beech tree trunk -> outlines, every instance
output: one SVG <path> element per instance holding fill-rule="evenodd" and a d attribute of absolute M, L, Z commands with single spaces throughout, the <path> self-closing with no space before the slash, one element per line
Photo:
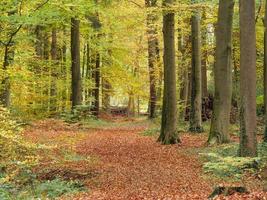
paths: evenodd
<path fill-rule="evenodd" d="M 240 94 L 241 98 L 240 111 L 240 147 L 239 152 L 240 156 L 245 157 L 247 156 L 252 157 L 257 156 L 256 124 L 256 44 L 255 21 L 255 0 L 240 0 L 240 59 Z"/>
<path fill-rule="evenodd" d="M 163 27 L 164 49 L 164 85 L 163 104 L 162 117 L 161 128 L 161 132 L 158 141 L 165 145 L 170 144 L 174 144 L 180 142 L 179 138 L 177 134 L 177 108 L 176 85 L 176 76 L 175 53 L 175 24 L 174 13 L 170 12 L 166 12 L 168 13 L 164 13 L 163 20 Z M 173 4 L 173 0 L 165 0 L 162 5 L 165 6 Z"/>
<path fill-rule="evenodd" d="M 178 65 L 179 69 L 178 72 L 182 73 L 179 75 L 178 73 L 178 75 L 180 82 L 180 98 L 181 104 L 180 117 L 183 121 L 185 119 L 186 113 L 186 109 L 188 101 L 188 92 L 189 92 L 188 88 L 189 82 L 188 71 L 188 67 L 186 63 L 184 57 L 185 59 L 186 46 L 188 42 L 188 40 L 185 40 L 182 34 L 182 33 L 181 29 L 178 29 L 178 50 L 181 54 L 181 56 L 178 56 L 178 60 L 180 60 L 180 64 Z"/>
<path fill-rule="evenodd" d="M 202 37 L 203 39 L 203 47 L 204 47 L 202 59 L 202 74 L 201 72 L 202 78 L 202 83 L 201 81 L 202 89 L 202 98 L 207 98 L 208 96 L 208 85 L 207 68 L 208 52 L 207 45 L 208 47 L 207 40 L 207 28 L 206 25 L 203 29 Z M 203 21 L 206 20 L 206 13 L 204 10 L 203 17 Z"/>
<path fill-rule="evenodd" d="M 62 59 L 61 57 L 62 62 L 61 67 L 62 65 L 62 77 L 64 81 L 64 88 L 62 92 L 62 110 L 64 111 L 66 109 L 67 103 L 67 99 L 68 99 L 67 95 L 68 87 L 66 83 L 67 81 L 67 62 L 66 64 L 67 58 L 67 42 L 65 41 L 63 42 L 62 51 L 62 55 L 61 53 Z M 67 33 L 65 32 L 67 32 L 65 28 L 64 27 L 63 34 L 63 39 L 65 38 Z"/>
<path fill-rule="evenodd" d="M 82 90 L 81 85 L 80 64 L 80 35 L 79 27 L 80 21 L 74 18 L 72 18 L 71 21 L 71 48 L 72 68 L 71 67 L 72 74 L 72 93 L 71 97 L 72 103 L 72 109 L 81 104 L 81 94 Z"/>
<path fill-rule="evenodd" d="M 232 29 L 234 9 L 234 0 L 220 0 L 219 5 L 218 22 L 216 32 L 216 50 L 214 72 L 215 90 L 213 106 L 213 114 L 211 124 L 211 129 L 209 135 L 208 143 L 211 145 L 218 144 L 227 143 L 230 141 L 229 128 L 231 107 L 232 97 Z"/>
<path fill-rule="evenodd" d="M 94 78 L 95 82 L 94 95 L 94 102 L 93 113 L 96 117 L 97 116 L 99 115 L 100 107 L 100 77 L 101 77 L 100 74 L 100 56 L 99 52 L 96 52 L 95 67 Z"/>
<path fill-rule="evenodd" d="M 149 70 L 150 88 L 149 109 L 149 118 L 151 118 L 151 119 L 156 117 L 156 106 L 157 102 L 156 79 L 156 68 L 158 64 L 157 61 L 158 61 L 157 56 L 157 47 L 158 41 L 157 34 L 156 19 L 156 15 L 151 12 L 147 14 L 147 27 L 148 47 L 148 62 Z M 146 7 L 148 8 L 155 7 L 157 1 L 155 0 L 146 0 Z"/>
<path fill-rule="evenodd" d="M 202 84 L 201 78 L 202 80 L 201 69 L 201 43 L 200 22 L 200 18 L 199 13 L 195 11 L 192 16 L 191 22 L 192 24 L 192 62 L 191 83 L 191 105 L 190 122 L 190 126 L 189 130 L 192 132 L 203 132 L 202 123 L 202 87 L 201 82 Z"/>
<path fill-rule="evenodd" d="M 55 112 L 57 108 L 57 92 L 56 83 L 57 77 L 58 59 L 57 39 L 57 32 L 55 28 L 53 28 L 52 31 L 51 52 L 51 57 L 52 63 L 50 67 L 51 72 L 50 76 L 51 74 L 50 98 L 50 111 Z"/>

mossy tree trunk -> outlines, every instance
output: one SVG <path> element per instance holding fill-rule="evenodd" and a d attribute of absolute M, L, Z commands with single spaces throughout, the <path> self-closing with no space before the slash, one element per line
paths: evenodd
<path fill-rule="evenodd" d="M 165 145 L 170 144 L 174 144 L 180 142 L 177 133 L 177 108 L 176 85 L 176 76 L 175 53 L 175 21 L 174 17 L 175 17 L 174 13 L 168 11 L 168 12 L 164 13 L 163 20 L 163 27 L 164 49 L 164 85 L 163 104 L 162 117 L 161 128 L 161 132 L 158 141 Z M 167 7 L 173 4 L 173 0 L 165 0 L 162 6 Z"/>
<path fill-rule="evenodd" d="M 234 8 L 234 0 L 220 0 L 219 5 L 218 22 L 216 32 L 216 50 L 214 72 L 215 92 L 214 96 L 213 109 L 213 114 L 211 124 L 211 129 L 209 135 L 208 143 L 211 145 L 218 144 L 227 143 L 230 141 L 229 130 L 230 117 L 232 97 L 232 28 Z"/>
<path fill-rule="evenodd" d="M 240 39 L 240 95 L 241 99 L 240 108 L 240 147 L 239 152 L 240 156 L 245 157 L 253 157 L 257 155 L 256 125 L 256 44 L 255 21 L 255 0 L 240 0 Z"/>

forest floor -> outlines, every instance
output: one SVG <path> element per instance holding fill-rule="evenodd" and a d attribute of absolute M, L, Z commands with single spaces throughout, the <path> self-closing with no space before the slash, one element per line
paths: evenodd
<path fill-rule="evenodd" d="M 104 199 L 103 200 L 160 199 L 195 200 L 193 199 L 205 200 L 211 193 L 214 186 L 218 186 L 218 180 L 205 176 L 202 167 L 203 164 L 199 156 L 198 149 L 203 148 L 206 140 L 206 134 L 193 135 L 185 133 L 181 135 L 182 140 L 182 144 L 170 146 L 163 146 L 156 142 L 156 136 L 149 136 L 142 134 L 146 130 L 151 127 L 151 122 L 144 120 L 127 120 L 122 119 L 111 122 L 104 122 L 93 125 L 68 124 L 58 120 L 48 120 L 36 122 L 26 129 L 24 133 L 26 138 L 30 139 L 31 141 L 53 147 L 53 159 L 52 160 L 46 151 L 39 152 L 43 157 L 41 164 L 36 169 L 40 179 L 44 179 L 49 180 L 59 176 L 67 180 L 77 179 L 83 182 L 88 190 L 69 196 L 68 194 L 61 199 L 66 200 L 72 199 L 79 200 L 93 199 L 92 200 Z M 247 195 L 239 196 L 237 194 L 230 197 L 221 197 L 217 199 L 265 199 L 265 195 L 261 191 L 257 191 L 258 186 L 254 185 L 253 192 Z"/>

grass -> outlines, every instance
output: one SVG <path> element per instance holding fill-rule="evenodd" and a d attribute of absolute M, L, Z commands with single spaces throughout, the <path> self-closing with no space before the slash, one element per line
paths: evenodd
<path fill-rule="evenodd" d="M 86 190 L 85 189 L 85 188 L 81 182 L 77 181 L 66 181 L 59 179 L 54 179 L 56 180 L 48 181 L 39 182 L 41 181 L 35 181 L 25 186 L 20 186 L 13 184 L 4 184 L 0 185 L 0 199 L 3 200 L 22 200 L 43 199 L 55 199 L 63 195 L 70 194 L 72 194 Z"/>

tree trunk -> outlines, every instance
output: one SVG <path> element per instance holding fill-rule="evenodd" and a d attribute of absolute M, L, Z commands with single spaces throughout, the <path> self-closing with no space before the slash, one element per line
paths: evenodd
<path fill-rule="evenodd" d="M 50 99 L 50 110 L 51 112 L 55 112 L 57 108 L 57 91 L 56 84 L 57 76 L 58 58 L 57 40 L 57 32 L 55 28 L 53 28 L 52 31 L 51 52 L 51 57 L 52 63 L 50 67 L 51 69 L 51 74 Z"/>
<path fill-rule="evenodd" d="M 35 49 L 36 54 L 37 58 L 41 59 L 43 55 L 43 51 L 42 46 L 43 46 L 42 41 L 42 27 L 39 25 L 37 25 L 35 29 L 36 38 Z"/>
<path fill-rule="evenodd" d="M 257 155 L 256 125 L 256 44 L 255 21 L 255 0 L 239 0 L 240 6 L 240 94 L 241 98 L 240 117 L 240 148 L 239 150 L 240 156 L 244 157 L 248 156 L 253 157 Z"/>
<path fill-rule="evenodd" d="M 102 79 L 102 100 L 103 110 L 106 112 L 110 112 L 110 104 L 111 96 L 112 86 L 109 81 L 108 78 L 104 77 Z M 112 62 L 113 64 L 112 57 L 112 50 L 110 49 L 108 49 L 107 54 L 109 57 L 110 58 L 106 59 L 105 64 L 107 67 L 112 67 Z"/>
<path fill-rule="evenodd" d="M 201 81 L 202 89 L 202 98 L 207 98 L 208 96 L 208 88 L 207 71 L 207 64 L 208 56 L 208 52 L 207 45 L 208 47 L 207 40 L 207 29 L 206 25 L 203 29 L 203 35 L 202 33 L 203 41 L 203 47 L 204 47 L 202 59 L 202 69 L 201 67 L 202 73 L 201 72 L 202 78 L 202 83 Z M 206 12 L 204 12 L 203 15 L 203 21 L 206 20 Z"/>
<path fill-rule="evenodd" d="M 179 70 L 177 71 L 181 73 L 179 77 L 179 73 L 178 75 L 180 82 L 180 98 L 181 104 L 180 117 L 183 121 L 184 120 L 186 115 L 186 111 L 188 100 L 188 92 L 189 92 L 188 88 L 189 82 L 188 71 L 188 67 L 186 63 L 185 62 L 185 57 L 186 45 L 188 42 L 188 40 L 185 40 L 182 34 L 182 32 L 180 28 L 178 31 L 178 50 L 181 54 L 182 55 L 178 57 L 178 61 L 180 58 L 180 64 L 178 65 L 179 69 Z"/>
<path fill-rule="evenodd" d="M 205 50 L 202 61 L 202 85 L 201 83 L 202 87 L 202 98 L 207 98 L 208 96 L 208 87 L 207 72 L 207 59 L 208 55 L 207 54 L 207 50 Z"/>
<path fill-rule="evenodd" d="M 91 57 L 91 51 L 90 46 L 88 41 L 87 43 L 86 59 L 86 80 L 91 79 L 92 79 L 92 72 Z M 86 91 L 86 102 L 88 103 L 92 95 L 92 93 L 91 88 L 88 88 L 87 86 Z"/>
<path fill-rule="evenodd" d="M 95 71 L 94 76 L 95 74 L 94 78 L 95 82 L 94 95 L 94 104 L 93 113 L 96 117 L 97 116 L 99 115 L 100 107 L 100 95 L 99 97 L 100 93 L 100 56 L 99 52 L 96 53 L 95 66 Z"/>
<path fill-rule="evenodd" d="M 149 70 L 150 88 L 149 109 L 149 118 L 151 118 L 151 119 L 156 117 L 156 107 L 157 101 L 156 80 L 156 68 L 158 64 L 157 61 L 157 42 L 158 44 L 156 21 L 156 15 L 151 12 L 147 14 L 147 28 L 148 48 L 148 62 Z M 154 0 L 146 0 L 146 7 L 148 8 L 155 7 L 156 5 L 156 1 Z"/>
<path fill-rule="evenodd" d="M 192 132 L 203 132 L 202 123 L 202 90 L 201 81 L 202 77 L 201 76 L 201 44 L 200 23 L 200 19 L 199 14 L 198 12 L 194 12 L 192 16 L 192 71 L 191 76 L 192 80 L 191 89 L 191 103 L 190 124 L 190 129 L 188 129 Z"/>
<path fill-rule="evenodd" d="M 180 142 L 177 133 L 177 108 L 176 85 L 176 76 L 175 53 L 175 21 L 174 17 L 175 17 L 173 12 L 167 12 L 169 13 L 164 13 L 163 18 L 163 27 L 164 49 L 164 84 L 163 107 L 162 113 L 161 132 L 158 141 L 164 144 L 174 144 Z M 163 2 L 163 6 L 167 6 L 173 4 L 173 0 L 166 0 Z"/>
<path fill-rule="evenodd" d="M 62 110 L 65 111 L 67 104 L 67 99 L 70 99 L 67 96 L 68 86 L 66 82 L 67 82 L 67 73 L 68 75 L 67 70 L 68 72 L 67 67 L 67 62 L 66 64 L 67 58 L 67 46 L 66 41 L 63 42 L 62 53 L 62 73 L 61 71 L 62 75 L 62 78 L 64 82 L 63 81 L 64 87 L 62 88 L 64 88 L 62 92 Z M 63 34 L 63 38 L 67 37 L 66 36 L 66 29 L 64 28 Z"/>
<path fill-rule="evenodd" d="M 0 103 L 5 107 L 9 107 L 10 105 L 10 93 L 11 95 L 10 86 L 10 79 L 7 73 L 2 81 L 0 91 Z M 14 57 L 13 42 L 9 45 L 6 45 L 5 47 L 4 56 L 3 71 L 6 72 L 9 65 L 14 61 Z"/>
<path fill-rule="evenodd" d="M 82 91 L 81 84 L 80 65 L 80 32 L 79 27 L 80 21 L 74 18 L 72 18 L 71 21 L 71 47 L 72 67 L 72 94 L 71 98 L 72 102 L 72 109 L 81 104 L 81 89 Z"/>
<path fill-rule="evenodd" d="M 213 113 L 211 125 L 211 129 L 209 135 L 208 143 L 211 145 L 216 144 L 228 143 L 230 141 L 229 128 L 231 107 L 232 97 L 232 29 L 234 9 L 234 0 L 230 0 L 226 1 L 224 0 L 220 0 L 219 5 L 218 22 L 216 32 L 216 58 L 214 69 L 215 92 L 213 106 Z"/>

